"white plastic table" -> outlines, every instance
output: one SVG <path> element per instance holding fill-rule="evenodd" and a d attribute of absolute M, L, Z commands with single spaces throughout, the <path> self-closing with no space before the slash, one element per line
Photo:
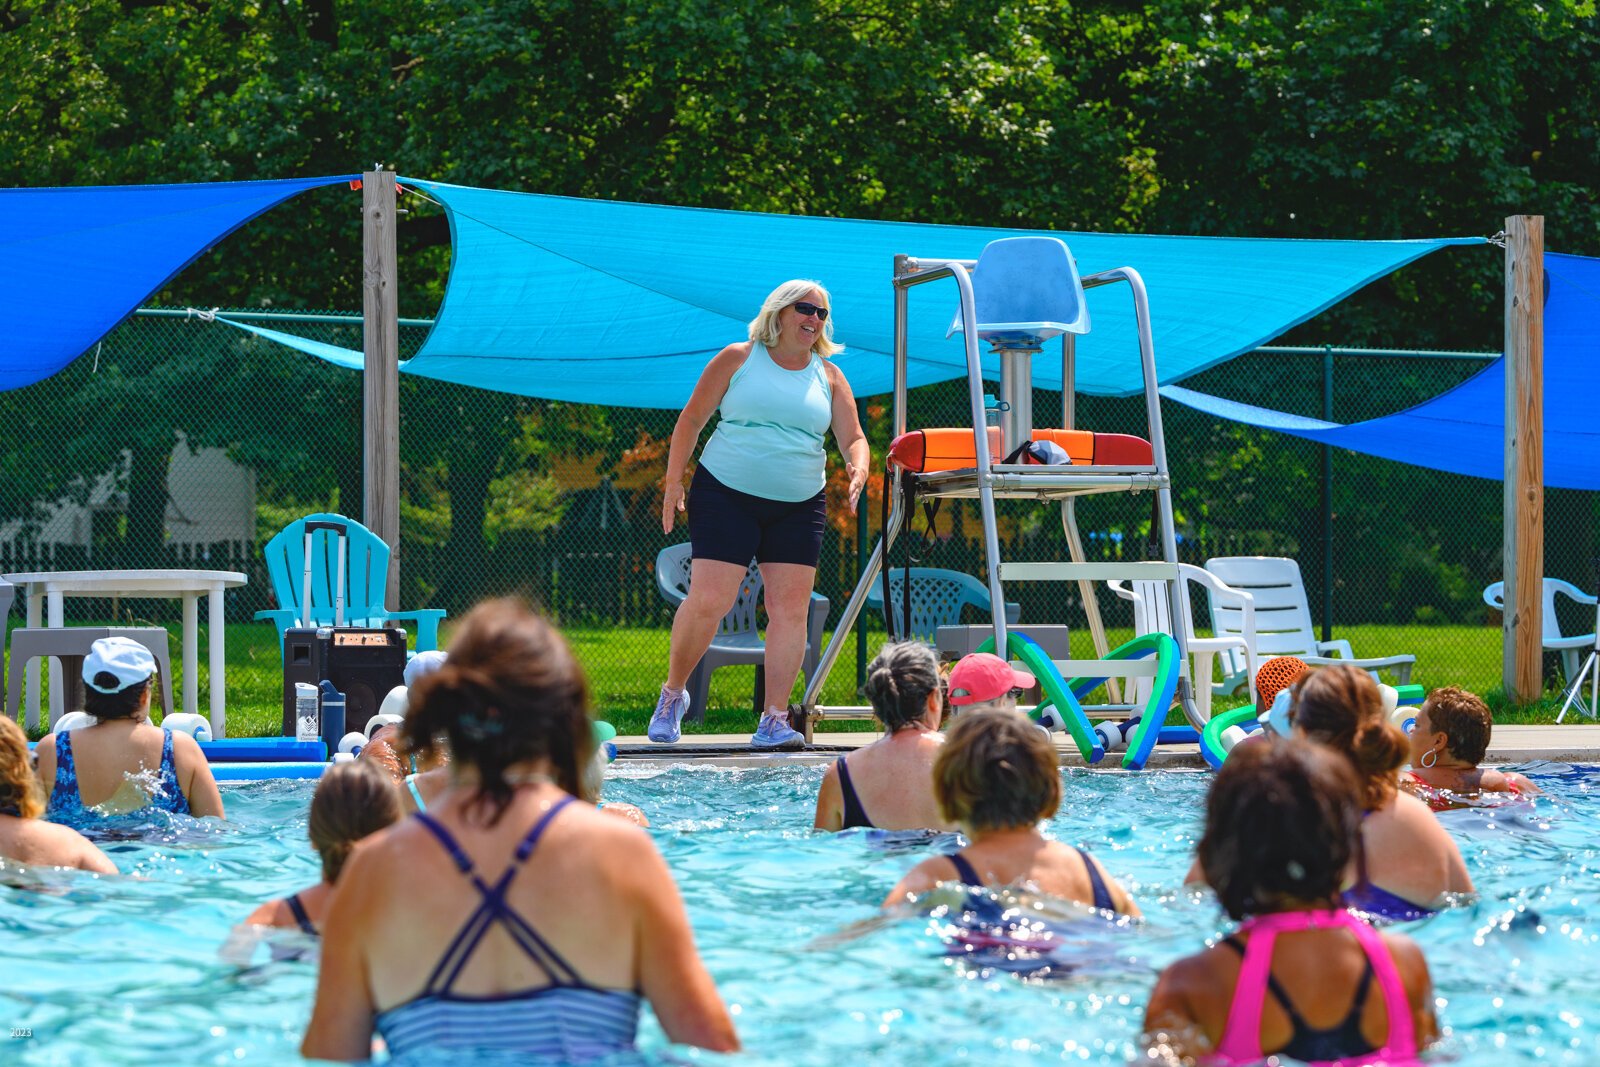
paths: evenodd
<path fill-rule="evenodd" d="M 244 573 L 202 570 L 93 570 L 75 571 L 12 573 L 0 576 L 17 586 L 26 586 L 28 627 L 41 626 L 41 607 L 45 615 L 44 626 L 64 626 L 63 600 L 68 596 L 182 599 L 182 709 L 190 714 L 198 711 L 198 597 L 207 596 L 209 611 L 209 718 L 214 738 L 226 736 L 224 590 L 245 585 L 248 577 Z M 30 715 L 37 717 L 39 706 L 38 661 L 27 665 L 26 700 Z M 52 691 L 60 691 L 60 665 L 51 661 Z"/>

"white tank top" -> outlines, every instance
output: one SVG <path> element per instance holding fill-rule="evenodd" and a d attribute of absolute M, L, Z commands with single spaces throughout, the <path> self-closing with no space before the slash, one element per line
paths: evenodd
<path fill-rule="evenodd" d="M 824 361 L 813 352 L 804 368 L 789 371 L 778 364 L 764 345 L 754 342 L 749 356 L 733 375 L 719 407 L 719 421 L 699 460 L 717 480 L 730 488 L 767 499 L 796 502 L 808 499 L 823 489 L 825 477 L 824 437 L 832 420 L 831 389 Z"/>

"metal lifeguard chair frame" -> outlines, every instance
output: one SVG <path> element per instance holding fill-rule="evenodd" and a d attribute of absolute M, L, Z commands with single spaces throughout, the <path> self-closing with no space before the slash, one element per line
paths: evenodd
<path fill-rule="evenodd" d="M 952 278 L 959 292 L 959 326 L 963 334 L 977 467 L 923 474 L 895 470 L 891 512 L 806 688 L 801 707 L 808 742 L 818 720 L 872 718 L 868 706 L 822 706 L 818 698 L 896 538 L 907 523 L 900 479 L 915 478 L 917 495 L 927 498 L 977 499 L 981 518 L 991 606 L 1004 605 L 1003 581 L 1076 580 L 1099 659 L 1053 661 L 1063 677 L 1105 677 L 1113 703 L 1094 706 L 1099 712 L 1134 712 L 1135 706 L 1121 703 L 1114 679 L 1155 675 L 1156 665 L 1148 660 L 1108 659 L 1105 631 L 1098 612 L 1094 583 L 1115 579 L 1165 582 L 1173 619 L 1185 608 L 1180 595 L 1176 539 L 1147 294 L 1141 275 L 1132 267 L 1118 267 L 1079 278 L 1065 244 L 1054 238 L 1034 237 L 992 242 L 983 253 L 1010 242 L 1050 242 L 1064 252 L 1080 315 L 1067 321 L 1021 322 L 1006 314 L 1006 321 L 980 322 L 973 276 L 984 260 L 929 259 L 898 255 L 894 257 L 893 390 L 893 436 L 908 430 L 908 298 L 910 288 Z M 983 398 L 985 391 L 978 341 L 986 340 L 1001 360 L 1001 398 L 1011 405 L 1002 427 L 1008 449 L 1031 438 L 1031 360 L 1048 337 L 1063 335 L 1062 427 L 1074 428 L 1074 334 L 1088 331 L 1085 290 L 1121 283 L 1130 286 L 1134 304 L 1152 458 L 1149 465 L 1127 466 L 992 464 L 987 448 Z M 1076 497 L 1117 492 L 1156 493 L 1161 559 L 1148 561 L 1086 562 L 1074 508 Z M 1071 562 L 1001 562 L 994 501 L 999 499 L 1058 501 Z M 1175 695 L 1189 722 L 1197 729 L 1205 725 L 1193 698 L 1183 626 L 1173 635 L 1182 669 Z M 1039 275 L 998 302 L 1012 312 L 1039 302 Z M 991 610 L 995 649 L 1008 649 L 1006 612 Z M 1070 299 L 1053 301 L 1057 308 L 1072 306 Z"/>

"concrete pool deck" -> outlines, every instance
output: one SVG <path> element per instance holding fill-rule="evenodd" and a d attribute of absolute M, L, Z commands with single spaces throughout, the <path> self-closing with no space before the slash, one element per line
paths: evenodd
<path fill-rule="evenodd" d="M 883 735 L 876 732 L 817 732 L 814 745 L 809 750 L 777 753 L 752 750 L 748 734 L 687 734 L 677 745 L 656 745 L 643 736 L 617 736 L 618 760 L 661 760 L 675 762 L 707 762 L 722 765 L 764 765 L 779 762 L 825 763 L 848 751 L 876 740 Z M 1496 725 L 1485 764 L 1518 764 L 1536 760 L 1576 763 L 1600 763 L 1600 723 L 1583 722 L 1555 725 Z M 1206 766 L 1195 744 L 1157 746 L 1147 764 L 1147 768 L 1202 768 Z M 1057 734 L 1057 748 L 1064 766 L 1085 766 L 1075 746 L 1066 735 Z M 1103 766 L 1121 766 L 1119 760 Z"/>

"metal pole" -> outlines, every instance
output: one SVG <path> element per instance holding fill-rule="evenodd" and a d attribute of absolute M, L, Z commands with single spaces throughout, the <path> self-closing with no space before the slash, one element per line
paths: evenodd
<path fill-rule="evenodd" d="M 1323 444 L 1322 449 L 1322 525 L 1323 587 L 1321 633 L 1321 641 L 1331 641 L 1333 582 L 1332 451 L 1331 445 Z M 1330 345 L 1323 353 L 1323 421 L 1333 422 L 1333 353 Z"/>
<path fill-rule="evenodd" d="M 1506 218 L 1504 321 L 1505 372 L 1503 538 L 1504 617 L 1503 622 L 1503 690 L 1510 701 L 1520 703 L 1533 699 L 1540 692 L 1544 521 L 1542 432 L 1543 406 L 1544 216 L 1523 215 Z"/>
<path fill-rule="evenodd" d="M 1159 383 L 1153 351 L 1153 331 L 1151 325 L 1147 290 L 1138 271 L 1130 266 L 1098 273 L 1085 280 L 1086 286 L 1119 278 L 1126 280 L 1132 290 L 1146 398 L 1147 416 L 1152 455 L 1157 471 L 1158 520 L 1164 561 L 1178 563 L 1174 507 L 1172 502 L 1170 470 L 1165 445 L 1158 387 Z M 1180 663 L 1187 665 L 1189 661 L 1186 626 L 1176 623 L 1189 608 L 1180 588 L 1181 572 L 1168 587 L 1170 618 L 1174 620 L 1172 636 L 1176 642 Z M 1185 674 L 1179 678 L 1177 695 L 1185 716 L 1197 730 L 1205 725 L 1198 712 L 1193 695 L 1193 681 Z"/>
<path fill-rule="evenodd" d="M 891 440 L 906 432 L 908 416 L 908 287 L 896 284 L 894 288 L 893 321 L 893 350 L 894 354 L 893 405 Z M 897 280 L 913 268 L 909 257 L 897 254 L 894 258 L 894 272 Z"/>
<path fill-rule="evenodd" d="M 385 598 L 387 609 L 394 611 L 398 602 L 398 579 L 400 555 L 398 504 L 398 357 L 396 194 L 394 173 L 377 169 L 363 175 L 363 308 L 364 342 L 363 406 L 364 416 L 363 485 L 363 522 L 391 548 Z"/>
<path fill-rule="evenodd" d="M 869 553 L 867 543 L 869 535 L 869 508 L 864 497 L 858 505 L 856 539 L 857 582 L 866 571 Z M 865 627 L 856 626 L 856 689 L 859 694 L 864 690 L 867 662 L 867 640 Z M 858 398 L 858 418 L 865 427 L 867 420 L 867 405 L 864 399 Z M 885 492 L 890 491 L 885 483 Z"/>

